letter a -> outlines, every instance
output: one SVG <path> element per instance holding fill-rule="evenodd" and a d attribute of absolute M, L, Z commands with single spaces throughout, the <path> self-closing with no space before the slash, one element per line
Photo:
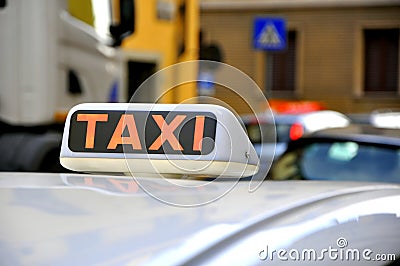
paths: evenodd
<path fill-rule="evenodd" d="M 142 149 L 142 148 L 138 134 L 134 117 L 132 114 L 126 114 L 122 115 L 116 127 L 112 137 L 107 147 L 107 149 L 116 149 L 117 145 L 122 144 L 131 144 L 133 148 L 134 149 L 138 150 Z M 129 133 L 129 137 L 123 137 L 122 135 L 125 128 L 126 126 L 127 128 Z"/>

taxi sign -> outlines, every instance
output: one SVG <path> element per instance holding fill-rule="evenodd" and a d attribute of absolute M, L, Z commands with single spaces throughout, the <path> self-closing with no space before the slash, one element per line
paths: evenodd
<path fill-rule="evenodd" d="M 89 103 L 76 106 L 70 110 L 65 125 L 60 157 L 60 161 L 63 166 L 71 170 L 89 172 L 109 172 L 131 174 L 172 174 L 177 175 L 243 177 L 255 174 L 258 169 L 258 157 L 244 130 L 235 116 L 227 109 L 220 106 L 205 104 L 127 104 L 115 103 L 101 104 Z"/>
<path fill-rule="evenodd" d="M 209 112 L 160 112 L 154 111 L 150 112 L 142 111 L 111 111 L 103 112 L 95 111 L 79 110 L 72 114 L 69 135 L 68 147 L 75 152 L 119 153 L 125 152 L 130 153 L 169 154 L 174 154 L 178 153 L 187 154 L 209 154 L 212 150 L 214 145 L 204 146 L 202 144 L 201 139 L 205 137 L 215 141 L 215 129 L 216 123 L 215 116 Z M 174 134 L 175 130 L 179 130 L 179 137 Z M 162 146 L 163 143 L 170 144 Z"/>

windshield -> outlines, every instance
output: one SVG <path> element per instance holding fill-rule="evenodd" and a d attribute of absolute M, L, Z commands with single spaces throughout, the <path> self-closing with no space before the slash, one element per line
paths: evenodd
<path fill-rule="evenodd" d="M 395 182 L 400 183 L 400 149 L 352 142 L 315 142 L 298 148 L 292 152 L 285 154 L 273 169 L 273 179 L 298 179 L 321 180 L 369 181 Z"/>

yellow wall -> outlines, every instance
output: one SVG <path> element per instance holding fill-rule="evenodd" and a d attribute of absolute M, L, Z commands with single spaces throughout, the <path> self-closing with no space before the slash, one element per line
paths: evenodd
<path fill-rule="evenodd" d="M 186 19 L 184 28 L 177 16 L 172 20 L 167 20 L 157 19 L 157 0 L 143 0 L 135 2 L 136 16 L 135 33 L 123 40 L 121 48 L 128 52 L 131 51 L 137 54 L 139 53 L 156 55 L 158 59 L 158 69 L 160 70 L 174 64 L 185 61 L 198 59 L 198 47 L 199 9 L 197 0 L 189 0 L 185 1 L 181 0 L 168 1 L 179 7 L 181 3 L 186 2 Z M 165 95 L 163 102 L 180 102 L 188 98 L 196 97 L 196 86 L 185 86 L 185 88 L 178 88 Z M 178 51 L 179 46 L 178 44 L 182 34 L 182 28 L 186 29 L 185 35 L 186 43 L 186 48 L 185 53 L 179 56 Z M 188 75 L 192 75 L 194 79 L 198 72 L 192 72 L 183 74 Z"/>
<path fill-rule="evenodd" d="M 92 0 L 68 0 L 68 10 L 71 15 L 92 26 L 94 26 L 94 18 L 92 10 Z"/>

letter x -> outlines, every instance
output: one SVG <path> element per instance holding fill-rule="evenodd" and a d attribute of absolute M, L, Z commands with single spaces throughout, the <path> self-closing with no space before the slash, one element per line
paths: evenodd
<path fill-rule="evenodd" d="M 168 141 L 173 149 L 176 150 L 183 150 L 183 149 L 178 140 L 173 133 L 175 129 L 179 126 L 186 117 L 186 115 L 178 115 L 172 120 L 170 124 L 167 124 L 164 119 L 161 115 L 152 115 L 153 118 L 161 130 L 161 134 L 159 136 L 153 143 L 149 148 L 149 150 L 159 150 L 162 145 L 165 141 Z"/>

